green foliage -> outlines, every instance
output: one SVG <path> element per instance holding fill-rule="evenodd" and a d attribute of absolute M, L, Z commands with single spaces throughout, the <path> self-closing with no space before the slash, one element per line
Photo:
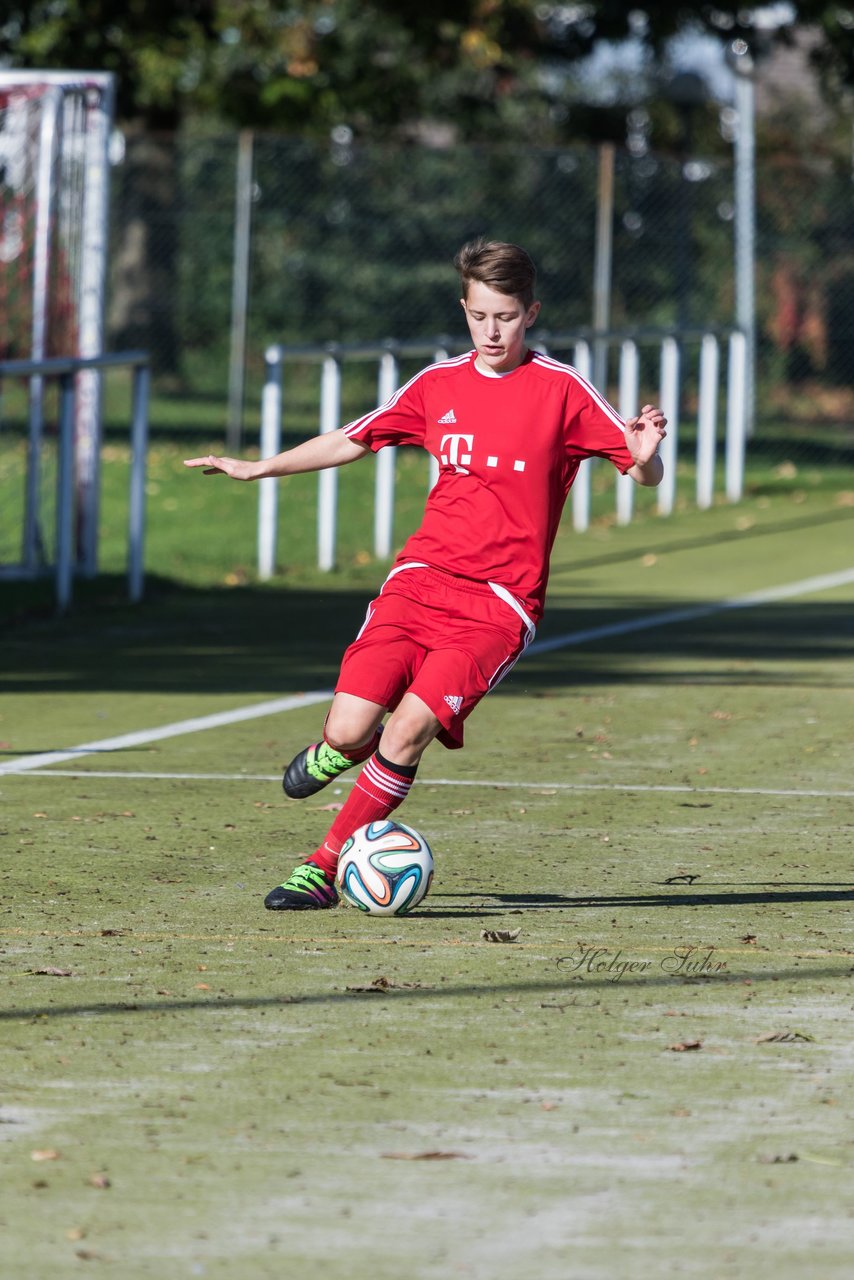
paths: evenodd
<path fill-rule="evenodd" d="M 818 37 L 812 58 L 831 94 L 854 82 L 854 22 L 849 11 L 831 3 L 802 0 L 792 5 L 793 20 L 773 33 L 765 32 L 739 0 L 722 0 L 713 7 L 657 2 L 635 8 L 608 0 L 582 5 L 541 4 L 533 0 L 437 0 L 427 8 L 410 0 L 310 0 L 285 7 L 269 0 L 67 0 L 9 0 L 0 32 L 0 57 L 19 67 L 97 68 L 117 73 L 122 118 L 143 117 L 150 124 L 171 128 L 190 111 L 241 124 L 324 134 L 340 124 L 370 135 L 417 131 L 427 122 L 443 122 L 464 138 L 529 138 L 533 128 L 541 140 L 559 140 L 572 92 L 573 67 L 602 40 L 640 39 L 657 55 L 669 37 L 688 28 L 712 33 L 725 42 L 741 36 L 758 55 L 773 42 L 789 42 L 798 24 L 813 23 Z"/>

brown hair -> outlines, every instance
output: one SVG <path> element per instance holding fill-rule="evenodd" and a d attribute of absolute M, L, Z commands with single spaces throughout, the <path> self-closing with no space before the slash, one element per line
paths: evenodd
<path fill-rule="evenodd" d="M 521 247 L 510 243 L 490 241 L 480 237 L 463 245 L 454 259 L 454 265 L 459 273 L 464 297 L 468 295 L 469 284 L 474 281 L 484 284 L 497 292 L 518 298 L 527 309 L 533 304 L 536 279 L 536 267 L 530 255 Z"/>

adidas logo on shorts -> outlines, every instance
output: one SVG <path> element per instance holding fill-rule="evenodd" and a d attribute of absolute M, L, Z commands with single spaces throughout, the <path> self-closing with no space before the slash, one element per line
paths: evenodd
<path fill-rule="evenodd" d="M 438 419 L 438 424 L 456 424 L 457 420 L 454 413 L 453 409 L 451 409 L 444 415 Z"/>
<path fill-rule="evenodd" d="M 459 713 L 462 707 L 463 699 L 461 696 L 444 695 L 444 700 L 451 709 L 455 715 Z"/>

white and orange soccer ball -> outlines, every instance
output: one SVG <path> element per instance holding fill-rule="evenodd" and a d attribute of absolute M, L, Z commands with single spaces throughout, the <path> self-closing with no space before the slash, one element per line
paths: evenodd
<path fill-rule="evenodd" d="M 343 845 L 336 870 L 336 886 L 346 902 L 371 915 L 405 915 L 423 901 L 431 886 L 434 869 L 434 860 L 428 843 L 420 833 L 402 824 L 388 819 L 367 824 L 357 829 Z"/>

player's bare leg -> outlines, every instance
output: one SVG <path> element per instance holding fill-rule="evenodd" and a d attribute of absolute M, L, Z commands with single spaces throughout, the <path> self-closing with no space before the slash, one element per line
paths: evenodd
<path fill-rule="evenodd" d="M 402 803 L 412 786 L 421 755 L 442 727 L 439 721 L 417 695 L 407 693 L 390 717 L 383 732 L 381 752 L 377 747 L 367 762 L 324 841 L 311 857 L 299 865 L 285 882 L 272 890 L 265 899 L 265 907 L 275 910 L 321 909 L 335 905 L 337 898 L 334 882 L 336 864 L 343 843 L 359 826 L 388 817 Z M 335 698 L 349 699 L 349 703 L 340 703 L 332 726 L 340 730 L 346 726 L 348 716 L 353 716 L 350 727 L 364 730 L 367 720 L 359 718 L 360 709 L 354 704 L 366 701 L 337 694 Z"/>
<path fill-rule="evenodd" d="M 305 798 L 317 793 L 342 773 L 372 755 L 379 741 L 380 723 L 386 711 L 385 707 L 348 693 L 337 693 L 334 697 L 324 726 L 323 737 L 319 743 L 311 744 L 296 755 L 284 771 L 283 788 L 290 798 Z"/>

